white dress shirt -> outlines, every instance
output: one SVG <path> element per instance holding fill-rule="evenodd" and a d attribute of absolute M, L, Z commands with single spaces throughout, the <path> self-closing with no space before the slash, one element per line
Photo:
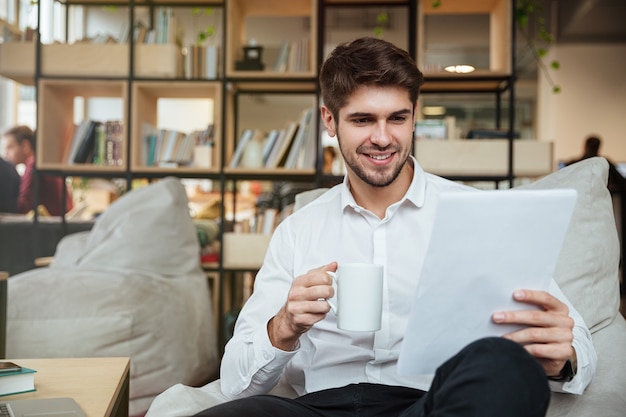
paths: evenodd
<path fill-rule="evenodd" d="M 221 385 L 224 395 L 233 398 L 269 392 L 282 378 L 301 395 L 311 392 L 363 382 L 412 387 L 428 391 L 433 375 L 410 377 L 397 375 L 397 362 L 415 290 L 431 233 L 438 194 L 443 191 L 466 190 L 470 188 L 424 172 L 415 160 L 411 159 L 415 168 L 412 182 L 405 196 L 387 209 L 384 219 L 357 205 L 349 190 L 347 179 L 287 218 L 278 226 L 272 238 L 262 267 L 256 277 L 253 294 L 243 307 L 237 322 L 234 336 L 227 345 L 221 366 Z M 343 331 L 337 328 L 335 315 L 331 312 L 299 338 L 299 347 L 294 352 L 285 352 L 272 346 L 268 338 L 267 323 L 284 304 L 294 278 L 334 261 L 340 263 L 355 262 L 383 264 L 384 268 L 382 327 L 380 331 L 364 333 Z M 553 390 L 582 394 L 595 372 L 596 356 L 589 332 L 578 312 L 570 305 L 570 316 L 575 320 L 574 341 L 578 362 L 578 374 L 570 383 L 550 383 Z M 566 303 L 565 297 L 553 281 L 549 291 Z M 426 321 L 446 318 L 425 317 Z"/>

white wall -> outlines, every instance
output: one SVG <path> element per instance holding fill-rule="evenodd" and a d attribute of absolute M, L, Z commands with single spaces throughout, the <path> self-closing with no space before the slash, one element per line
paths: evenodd
<path fill-rule="evenodd" d="M 600 153 L 617 162 L 626 162 L 626 45 L 589 44 L 559 45 L 552 48 L 549 54 L 560 62 L 561 69 L 552 73 L 556 83 L 561 86 L 561 93 L 553 94 L 543 74 L 539 75 L 537 118 L 538 137 L 544 140 L 554 140 L 555 161 L 571 159 L 581 154 L 585 138 L 591 134 L 598 134 L 603 141 Z"/>

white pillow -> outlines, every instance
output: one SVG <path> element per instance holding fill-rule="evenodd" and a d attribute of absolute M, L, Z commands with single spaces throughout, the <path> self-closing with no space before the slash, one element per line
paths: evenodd
<path fill-rule="evenodd" d="M 538 189 L 571 188 L 577 190 L 578 198 L 555 272 L 555 279 L 569 300 L 581 314 L 592 333 L 605 327 L 612 322 L 619 310 L 619 281 L 618 277 L 620 254 L 620 246 L 618 238 L 611 196 L 607 188 L 608 164 L 604 158 L 597 157 L 581 161 L 557 171 L 530 185 L 518 188 Z"/>
<path fill-rule="evenodd" d="M 200 249 L 196 231 L 189 213 L 188 201 L 184 187 L 178 179 L 169 177 L 145 187 L 131 191 L 114 202 L 96 221 L 92 230 L 85 236 L 69 236 L 65 239 L 78 241 L 63 242 L 58 247 L 55 256 L 64 259 L 66 249 L 75 252 L 64 261 L 54 265 L 68 267 L 71 262 L 75 268 L 120 271 L 136 270 L 168 277 L 184 276 L 197 273 L 200 267 L 199 259 Z M 81 250 L 76 250 L 78 246 L 82 246 Z"/>

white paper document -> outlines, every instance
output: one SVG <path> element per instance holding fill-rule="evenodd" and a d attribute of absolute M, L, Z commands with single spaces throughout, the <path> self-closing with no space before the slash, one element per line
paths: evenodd
<path fill-rule="evenodd" d="M 439 200 L 431 238 L 420 277 L 398 362 L 398 372 L 402 375 L 433 374 L 436 368 L 468 344 L 482 337 L 503 335 L 521 327 L 493 323 L 491 317 L 494 312 L 535 308 L 530 305 L 514 301 L 512 295 L 515 289 L 548 290 L 576 201 L 576 190 L 507 190 L 492 191 L 442 193 Z"/>

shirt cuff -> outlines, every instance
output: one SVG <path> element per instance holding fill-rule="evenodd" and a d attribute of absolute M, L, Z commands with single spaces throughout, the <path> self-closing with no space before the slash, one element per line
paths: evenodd
<path fill-rule="evenodd" d="M 593 377 L 595 373 L 595 367 L 597 359 L 595 355 L 595 351 L 587 351 L 575 337 L 572 346 L 576 352 L 577 364 L 576 375 L 571 381 L 567 382 L 554 381 L 550 380 L 549 384 L 552 391 L 579 395 L 583 393 Z"/>
<path fill-rule="evenodd" d="M 269 338 L 267 330 L 267 322 L 254 336 L 254 346 L 259 348 L 255 348 L 255 356 L 256 368 L 268 373 L 279 369 L 282 371 L 283 367 L 298 353 L 300 346 L 299 341 L 294 351 L 284 351 L 273 346 Z"/>

